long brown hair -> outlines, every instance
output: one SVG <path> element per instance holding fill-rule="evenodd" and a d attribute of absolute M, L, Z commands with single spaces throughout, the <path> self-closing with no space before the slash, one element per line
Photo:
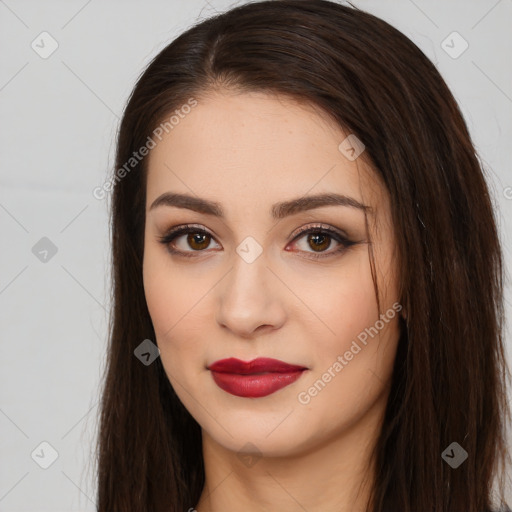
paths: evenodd
<path fill-rule="evenodd" d="M 367 147 L 364 154 L 389 191 L 397 239 L 401 300 L 408 317 L 400 336 L 384 424 L 375 446 L 376 476 L 368 510 L 375 512 L 481 512 L 493 509 L 493 481 L 499 481 L 499 498 L 503 501 L 505 470 L 510 461 L 505 435 L 510 415 L 506 396 L 509 376 L 503 344 L 503 279 L 502 256 L 493 206 L 481 166 L 457 103 L 433 64 L 408 38 L 385 22 L 361 10 L 322 0 L 274 0 L 245 4 L 194 25 L 161 51 L 140 77 L 127 103 L 119 130 L 112 200 L 112 225 L 113 305 L 97 447 L 99 512 L 160 511 L 181 512 L 196 506 L 204 483 L 200 427 L 177 398 L 159 359 L 146 367 L 133 353 L 145 338 L 157 343 L 144 296 L 142 272 L 147 157 L 133 162 L 129 159 L 154 136 L 156 126 L 191 99 L 199 100 L 218 88 L 279 94 L 319 107 L 345 130 L 356 135 Z M 467 452 L 467 459 L 454 470 L 441 455 L 455 441 Z"/>

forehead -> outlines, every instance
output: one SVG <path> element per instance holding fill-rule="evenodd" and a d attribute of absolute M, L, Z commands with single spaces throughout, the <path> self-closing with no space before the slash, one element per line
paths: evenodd
<path fill-rule="evenodd" d="M 288 198 L 323 192 L 335 192 L 349 196 L 365 204 L 371 204 L 376 208 L 382 200 L 383 188 L 368 165 L 360 158 L 351 161 L 338 147 L 349 135 L 318 109 L 310 105 L 300 104 L 288 98 L 259 92 L 234 94 L 217 92 L 198 100 L 198 104 L 179 119 L 150 152 L 148 161 L 147 206 L 160 194 L 168 191 L 186 193 L 212 199 L 225 205 L 226 214 L 248 208 L 260 208 L 265 204 L 272 204 Z"/>

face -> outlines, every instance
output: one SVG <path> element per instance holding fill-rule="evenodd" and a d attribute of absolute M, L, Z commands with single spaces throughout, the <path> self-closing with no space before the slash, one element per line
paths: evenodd
<path fill-rule="evenodd" d="M 143 270 L 145 294 L 165 372 L 181 401 L 209 437 L 227 449 L 237 451 L 249 441 L 265 455 L 293 455 L 342 436 L 386 399 L 398 337 L 397 270 L 394 265 L 394 235 L 386 189 L 358 154 L 346 149 L 352 139 L 338 147 L 348 135 L 316 109 L 262 93 L 218 93 L 199 101 L 150 152 L 148 164 L 145 239 Z M 247 362 L 260 358 L 273 358 L 293 367 L 256 366 L 244 377 L 240 368 L 224 367 L 218 372 L 210 369 L 216 361 L 232 358 Z M 370 263 L 370 242 L 373 251 L 382 309 L 378 311 Z M 312 197 L 331 194 L 330 203 Z M 190 196 L 192 200 L 178 200 L 177 194 Z M 168 233 L 178 227 L 189 231 Z M 368 233 L 365 224 L 365 207 L 368 220 Z"/>

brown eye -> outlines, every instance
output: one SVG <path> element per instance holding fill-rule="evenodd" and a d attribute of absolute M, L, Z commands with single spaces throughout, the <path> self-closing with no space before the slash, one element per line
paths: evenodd
<path fill-rule="evenodd" d="M 159 238 L 160 242 L 165 245 L 170 253 L 180 255 L 187 257 L 191 256 L 192 258 L 197 253 L 202 252 L 210 246 L 212 240 L 214 240 L 212 235 L 203 229 L 195 226 L 184 226 L 172 229 L 165 235 Z"/>
<path fill-rule="evenodd" d="M 292 243 L 299 245 L 298 242 L 303 238 L 305 247 L 301 248 L 296 252 L 305 253 L 307 258 L 317 259 L 327 257 L 334 256 L 343 252 L 349 247 L 357 242 L 351 241 L 340 232 L 321 226 L 314 226 L 302 230 L 297 234 Z M 186 225 L 171 229 L 167 234 L 159 238 L 159 241 L 166 246 L 168 251 L 172 254 L 187 257 L 196 257 L 198 253 L 205 252 L 215 239 L 212 235 L 202 228 L 191 225 Z M 333 250 L 327 251 L 332 246 L 333 240 L 338 246 Z"/>
<path fill-rule="evenodd" d="M 317 250 L 322 251 L 329 248 L 331 244 L 331 238 L 327 235 L 323 233 L 314 233 L 308 235 L 307 240 L 310 245 L 315 251 Z"/>
<path fill-rule="evenodd" d="M 194 233 L 190 232 L 187 237 L 187 242 L 192 249 L 197 250 L 201 250 L 207 248 L 209 245 L 211 240 L 211 236 L 205 233 L 199 233 L 201 232 Z"/>
<path fill-rule="evenodd" d="M 306 253 L 308 258 L 318 259 L 337 255 L 342 253 L 349 247 L 355 244 L 340 232 L 334 230 L 329 228 L 320 225 L 303 229 L 294 237 L 294 244 L 298 245 L 301 252 Z M 334 250 L 328 251 L 331 246 L 333 241 L 338 245 Z M 303 247 L 301 248 L 298 242 L 304 239 Z"/>

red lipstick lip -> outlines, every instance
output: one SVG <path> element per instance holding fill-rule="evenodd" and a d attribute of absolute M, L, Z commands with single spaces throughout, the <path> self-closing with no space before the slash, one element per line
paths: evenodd
<path fill-rule="evenodd" d="M 268 358 L 257 358 L 251 361 L 246 362 L 236 358 L 227 358 L 215 362 L 208 366 L 208 369 L 215 372 L 224 373 L 232 373 L 242 375 L 246 375 L 269 372 L 270 373 L 289 373 L 307 369 L 306 367 L 297 365 L 292 365 L 276 359 Z"/>
<path fill-rule="evenodd" d="M 216 361 L 207 367 L 211 372 L 212 378 L 219 388 L 233 395 L 246 398 L 257 398 L 269 395 L 295 382 L 308 368 L 302 366 L 289 364 L 275 359 L 265 358 L 258 358 L 251 361 L 245 362 L 235 358 L 229 358 Z"/>

